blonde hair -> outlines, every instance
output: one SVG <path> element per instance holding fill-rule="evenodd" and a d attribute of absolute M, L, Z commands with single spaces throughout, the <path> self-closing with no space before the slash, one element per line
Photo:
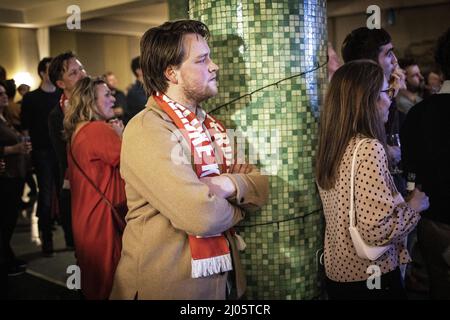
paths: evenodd
<path fill-rule="evenodd" d="M 319 126 L 319 143 L 317 152 L 315 168 L 317 183 L 323 189 L 328 190 L 334 187 L 338 174 L 339 164 L 351 139 L 358 134 L 379 140 L 386 149 L 386 137 L 384 124 L 377 104 L 383 84 L 384 76 L 382 68 L 372 60 L 355 60 L 345 64 L 337 70 L 333 76 L 329 85 L 324 105 L 321 111 Z"/>
<path fill-rule="evenodd" d="M 96 86 L 102 84 L 106 84 L 104 80 L 97 78 L 86 77 L 78 81 L 69 100 L 69 105 L 65 112 L 64 121 L 64 137 L 70 142 L 72 136 L 75 131 L 77 124 L 84 121 L 91 121 L 103 119 L 103 115 L 99 112 L 96 100 L 97 98 L 97 93 Z"/>

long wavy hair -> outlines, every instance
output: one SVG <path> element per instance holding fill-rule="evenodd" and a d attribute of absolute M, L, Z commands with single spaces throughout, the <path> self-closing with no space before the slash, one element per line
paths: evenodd
<path fill-rule="evenodd" d="M 69 143 L 78 123 L 85 121 L 105 120 L 103 115 L 99 112 L 98 107 L 96 102 L 97 98 L 96 86 L 102 84 L 106 84 L 106 82 L 100 78 L 86 77 L 78 81 L 69 100 L 69 105 L 65 113 L 64 120 L 64 135 Z"/>
<path fill-rule="evenodd" d="M 334 187 L 338 174 L 339 165 L 351 138 L 359 134 L 369 138 L 379 139 L 386 151 L 386 136 L 383 120 L 377 104 L 383 84 L 384 76 L 382 68 L 372 60 L 355 60 L 345 64 L 336 71 L 329 85 L 324 105 L 321 111 L 319 126 L 319 142 L 316 160 L 315 172 L 318 185 L 324 190 L 328 190 Z"/>

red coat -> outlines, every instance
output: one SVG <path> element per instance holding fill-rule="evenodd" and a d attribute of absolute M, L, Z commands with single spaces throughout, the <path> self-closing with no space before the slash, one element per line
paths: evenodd
<path fill-rule="evenodd" d="M 81 289 L 86 299 L 107 299 L 111 290 L 114 273 L 120 257 L 121 247 L 121 238 L 114 228 L 110 207 L 104 202 L 99 194 L 82 174 L 75 165 L 69 151 L 68 154 L 68 168 L 72 200 L 72 224 L 77 262 L 81 271 Z M 110 201 L 115 204 L 125 200 L 124 183 L 120 176 L 119 167 L 121 144 L 121 139 L 108 124 L 100 121 L 95 121 L 87 124 L 78 131 L 72 141 L 72 152 L 78 164 Z"/>

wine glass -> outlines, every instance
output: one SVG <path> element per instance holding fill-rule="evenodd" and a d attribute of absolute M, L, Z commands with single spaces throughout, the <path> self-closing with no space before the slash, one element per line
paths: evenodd
<path fill-rule="evenodd" d="M 400 148 L 401 146 L 400 138 L 398 133 L 396 134 L 392 134 L 388 135 L 388 137 L 387 142 L 389 146 L 392 146 Z M 397 162 L 396 164 L 394 164 L 390 171 L 391 171 L 390 173 L 394 175 L 395 174 L 401 174 L 402 172 L 402 171 L 399 167 Z"/>
<path fill-rule="evenodd" d="M 396 134 L 392 134 L 388 136 L 388 144 L 392 146 L 394 146 L 401 147 L 400 138 L 398 133 Z"/>
<path fill-rule="evenodd" d="M 31 152 L 32 148 L 30 136 L 24 135 L 22 136 L 21 137 L 21 142 L 24 143 L 27 149 L 27 153 L 29 154 Z"/>
<path fill-rule="evenodd" d="M 6 163 L 4 158 L 0 158 L 0 176 L 3 175 L 4 171 L 5 173 L 6 167 Z"/>

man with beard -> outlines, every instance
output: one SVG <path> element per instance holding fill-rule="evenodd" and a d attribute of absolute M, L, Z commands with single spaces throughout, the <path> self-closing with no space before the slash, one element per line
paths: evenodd
<path fill-rule="evenodd" d="M 412 107 L 416 104 L 423 100 L 421 96 L 424 86 L 424 78 L 421 73 L 420 69 L 416 62 L 412 59 L 401 59 L 399 62 L 400 67 L 405 70 L 406 80 L 406 89 L 401 89 L 396 97 L 396 101 L 398 110 L 404 114 L 407 114 Z"/>
<path fill-rule="evenodd" d="M 141 38 L 141 64 L 145 88 L 150 97 L 144 109 L 131 119 L 124 131 L 121 154 L 121 174 L 125 181 L 128 210 L 127 225 L 124 231 L 122 254 L 115 275 L 111 299 L 229 299 L 242 297 L 245 289 L 245 279 L 237 251 L 244 248 L 243 243 L 232 227 L 244 218 L 244 213 L 260 208 L 268 198 L 268 180 L 254 166 L 234 162 L 231 142 L 224 126 L 200 107 L 200 103 L 218 94 L 217 81 L 218 66 L 212 61 L 207 41 L 209 34 L 207 26 L 196 20 L 179 20 L 149 29 Z"/>

